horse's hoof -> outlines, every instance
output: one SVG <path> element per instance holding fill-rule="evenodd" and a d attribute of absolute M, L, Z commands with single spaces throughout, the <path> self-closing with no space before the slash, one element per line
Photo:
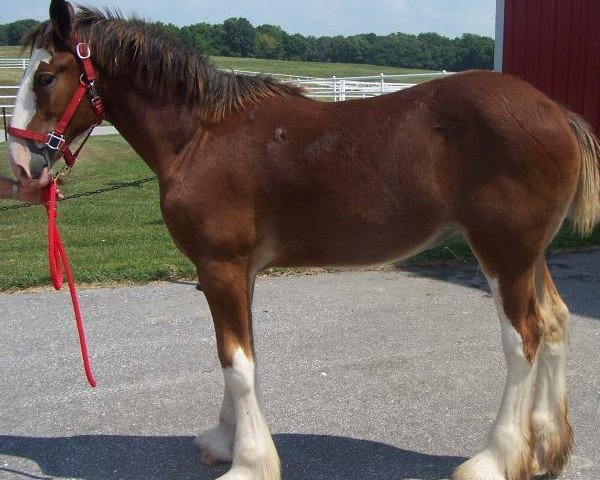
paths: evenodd
<path fill-rule="evenodd" d="M 221 463 L 225 463 L 225 461 L 223 461 L 218 458 L 210 452 L 206 450 L 201 450 L 199 455 L 201 463 L 202 463 L 208 466 L 213 466 Z"/>
<path fill-rule="evenodd" d="M 195 442 L 200 448 L 200 460 L 203 464 L 210 465 L 215 465 L 221 463 L 229 462 L 232 460 L 233 438 L 233 432 L 225 431 L 225 428 L 219 425 L 205 431 L 196 438 Z"/>

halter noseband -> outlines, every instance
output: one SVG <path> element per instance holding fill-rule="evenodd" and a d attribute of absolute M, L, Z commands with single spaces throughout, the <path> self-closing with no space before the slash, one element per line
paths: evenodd
<path fill-rule="evenodd" d="M 79 84 L 68 105 L 53 131 L 49 133 L 44 133 L 15 128 L 10 125 L 7 129 L 8 133 L 13 136 L 44 143 L 46 147 L 52 150 L 60 150 L 64 156 L 66 164 L 70 167 L 73 165 L 83 146 L 89 137 L 94 127 L 100 124 L 104 117 L 104 110 L 101 98 L 96 92 L 94 83 L 96 77 L 94 68 L 90 59 L 91 51 L 88 45 L 75 37 L 73 45 L 73 52 L 77 59 L 81 73 Z M 77 150 L 73 153 L 64 137 L 64 133 L 81 101 L 87 92 L 96 117 L 96 123 L 91 126 L 84 140 Z"/>

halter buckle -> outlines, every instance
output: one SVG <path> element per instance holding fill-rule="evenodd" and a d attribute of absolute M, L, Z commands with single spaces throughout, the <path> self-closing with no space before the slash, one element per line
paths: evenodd
<path fill-rule="evenodd" d="M 88 87 L 92 100 L 99 98 L 95 85 L 95 83 L 93 80 L 89 82 Z"/>
<path fill-rule="evenodd" d="M 78 57 L 82 60 L 88 59 L 91 55 L 91 51 L 89 47 L 86 43 L 81 42 L 76 45 L 75 50 Z"/>
<path fill-rule="evenodd" d="M 52 132 L 48 134 L 48 139 L 46 143 L 47 147 L 53 150 L 62 150 L 66 142 L 63 135 L 56 132 Z"/>

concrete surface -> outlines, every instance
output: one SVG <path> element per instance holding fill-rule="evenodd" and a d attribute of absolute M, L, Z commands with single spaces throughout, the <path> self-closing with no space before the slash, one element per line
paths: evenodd
<path fill-rule="evenodd" d="M 254 312 L 264 412 L 282 459 L 284 480 L 431 480 L 448 478 L 453 468 L 482 445 L 500 402 L 505 372 L 499 337 L 499 323 L 481 274 L 474 265 L 388 272 L 356 272 L 258 279 Z M 169 479 L 214 479 L 227 468 L 200 466 L 192 437 L 216 421 L 222 394 L 222 381 L 208 308 L 202 294 L 186 283 L 159 283 L 145 286 L 93 289 L 80 292 L 97 389 L 86 387 L 67 292 L 53 292 L 0 295 L 0 479 L 164 480 Z M 550 260 L 559 287 L 574 315 L 568 378 L 576 443 L 573 459 L 562 478 L 566 480 L 599 480 L 600 384 L 598 347 L 600 338 L 600 252 L 558 255 Z"/>

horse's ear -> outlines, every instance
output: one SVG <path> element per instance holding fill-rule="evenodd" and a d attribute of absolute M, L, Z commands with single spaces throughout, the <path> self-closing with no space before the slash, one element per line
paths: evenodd
<path fill-rule="evenodd" d="M 49 8 L 51 22 L 52 22 L 55 40 L 66 45 L 70 45 L 71 41 L 72 23 L 74 14 L 74 10 L 71 4 L 64 0 L 52 0 Z"/>

